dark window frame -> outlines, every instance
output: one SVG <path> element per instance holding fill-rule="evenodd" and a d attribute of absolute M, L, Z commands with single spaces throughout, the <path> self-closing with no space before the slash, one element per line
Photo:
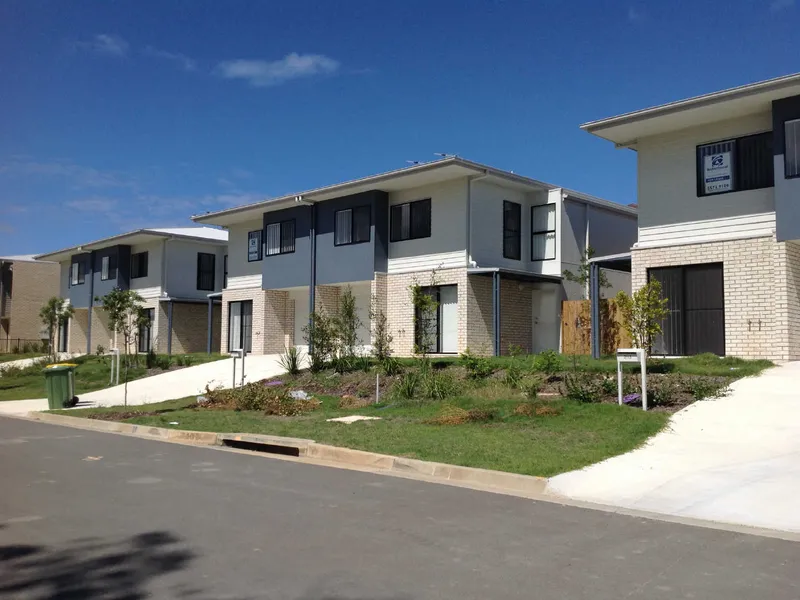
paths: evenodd
<path fill-rule="evenodd" d="M 212 253 L 198 252 L 197 255 L 197 272 L 196 289 L 199 291 L 209 291 L 214 292 L 216 280 L 215 274 L 216 266 L 216 255 Z M 202 269 L 203 265 L 202 263 L 204 257 L 210 257 L 210 269 Z M 208 277 L 210 273 L 210 287 L 203 287 L 203 285 L 208 284 L 203 279 Z"/>
<path fill-rule="evenodd" d="M 148 353 L 152 348 L 152 329 L 155 318 L 155 309 L 149 308 L 145 310 L 148 316 L 146 324 L 140 324 L 138 329 L 137 352 L 142 353 Z"/>
<path fill-rule="evenodd" d="M 70 286 L 68 287 L 72 287 L 85 284 L 86 271 L 85 264 L 84 260 L 79 259 L 71 261 L 69 278 Z M 73 277 L 73 272 L 74 268 L 73 265 L 77 265 L 77 277 Z"/>
<path fill-rule="evenodd" d="M 251 262 L 257 262 L 263 260 L 264 250 L 264 230 L 255 230 L 253 231 L 249 231 L 247 237 L 248 241 L 247 254 L 248 263 Z M 258 258 L 251 258 L 250 251 L 250 240 L 252 235 L 258 235 L 259 240 L 258 249 Z"/>
<path fill-rule="evenodd" d="M 297 236 L 296 219 L 289 219 L 287 220 L 267 223 L 264 229 L 264 248 L 263 257 L 269 257 L 294 253 L 296 250 L 296 240 Z M 269 252 L 266 241 L 268 228 L 275 225 L 279 225 L 279 234 L 280 244 L 278 252 Z M 293 236 L 291 250 L 286 250 L 284 243 L 284 227 L 291 223 Z"/>
<path fill-rule="evenodd" d="M 723 139 L 696 145 L 695 153 L 696 185 L 696 193 L 698 198 L 717 196 L 734 193 L 774 187 L 774 167 L 772 147 L 774 141 L 773 132 L 770 130 L 736 137 Z M 703 157 L 702 150 L 707 147 L 727 143 L 733 144 L 732 155 L 732 189 L 718 192 L 705 193 L 703 178 Z M 756 185 L 740 186 L 741 175 L 745 170 L 743 166 L 746 154 L 741 146 L 746 143 L 762 137 L 769 138 L 768 147 L 765 152 L 765 173 L 767 173 L 766 182 Z"/>
<path fill-rule="evenodd" d="M 131 254 L 131 260 L 130 279 L 136 279 L 148 277 L 149 261 L 149 251 L 140 252 Z M 134 265 L 139 266 L 138 270 L 134 269 Z"/>
<path fill-rule="evenodd" d="M 117 279 L 118 269 L 118 262 L 116 254 L 109 254 L 101 257 L 101 267 L 100 271 L 101 275 L 101 281 L 106 281 L 113 280 Z M 103 274 L 103 260 L 108 259 L 109 266 L 106 275 Z"/>
<path fill-rule="evenodd" d="M 228 254 L 223 255 L 223 289 L 227 289 L 228 279 Z"/>
<path fill-rule="evenodd" d="M 343 246 L 367 243 L 371 242 L 372 214 L 372 208 L 369 204 L 344 208 L 334 211 L 333 223 L 334 235 L 334 246 Z M 347 242 L 342 242 L 337 239 L 338 233 L 337 220 L 339 214 L 350 210 L 350 234 L 351 240 Z M 368 215 L 367 235 L 366 239 L 356 239 L 356 211 L 366 211 Z"/>
<path fill-rule="evenodd" d="M 252 321 L 253 315 L 253 300 L 240 300 L 238 301 L 228 301 L 228 349 L 231 350 L 231 344 L 234 333 L 234 329 L 231 325 L 232 315 L 233 311 L 231 309 L 234 304 L 240 305 L 240 318 L 239 333 L 243 348 L 246 354 L 252 352 L 252 331 L 253 325 Z M 249 306 L 249 315 L 250 323 L 249 332 L 245 325 L 244 311 L 244 306 Z"/>
<path fill-rule="evenodd" d="M 522 206 L 520 203 L 504 200 L 503 203 L 503 257 L 512 260 L 521 260 L 522 219 Z M 517 230 L 508 228 L 509 222 L 506 215 L 513 210 L 517 213 L 511 216 L 516 218 Z M 507 246 L 507 241 L 516 239 L 516 256 L 512 255 Z"/>
<path fill-rule="evenodd" d="M 422 199 L 390 206 L 390 243 L 429 238 L 432 236 L 432 203 L 431 198 Z M 396 209 L 402 211 L 403 206 L 409 206 L 409 237 L 402 237 L 402 231 L 399 235 L 395 235 L 394 221 Z M 423 232 L 414 232 L 414 211 L 426 206 L 428 215 L 427 224 Z"/>
<path fill-rule="evenodd" d="M 556 223 L 554 223 L 553 229 L 541 230 L 534 229 L 534 213 L 537 208 L 544 208 L 548 210 L 552 209 L 555 213 L 557 205 L 554 203 L 546 203 L 548 204 L 535 205 L 531 206 L 531 218 L 530 222 L 531 226 L 531 239 L 530 254 L 532 262 L 539 262 L 555 260 L 557 252 L 556 247 L 558 242 L 557 219 L 553 219 Z M 553 256 L 549 258 L 534 258 L 534 237 L 537 235 L 546 235 L 552 232 L 555 236 L 555 241 L 553 251 Z"/>
<path fill-rule="evenodd" d="M 784 132 L 783 131 L 784 137 L 783 136 L 784 145 L 783 149 L 784 159 L 784 179 L 793 179 L 800 178 L 800 170 L 798 170 L 798 173 L 793 175 L 788 174 L 788 164 L 787 159 L 788 155 L 787 148 L 787 140 L 788 138 L 786 128 L 787 124 L 794 123 L 800 124 L 800 118 L 790 118 L 792 119 L 787 119 L 783 122 Z M 800 149 L 795 153 L 800 154 Z"/>

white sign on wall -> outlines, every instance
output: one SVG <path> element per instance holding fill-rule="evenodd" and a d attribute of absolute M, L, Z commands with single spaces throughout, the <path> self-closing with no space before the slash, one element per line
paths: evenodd
<path fill-rule="evenodd" d="M 704 190 L 705 194 L 713 194 L 722 192 L 733 191 L 732 181 L 731 152 L 721 152 L 704 156 L 703 174 Z"/>

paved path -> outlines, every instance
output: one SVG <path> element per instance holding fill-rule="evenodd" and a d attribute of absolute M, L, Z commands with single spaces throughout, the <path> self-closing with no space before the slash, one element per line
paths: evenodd
<path fill-rule="evenodd" d="M 163 401 L 203 393 L 207 385 L 212 388 L 220 386 L 231 387 L 233 375 L 233 359 L 224 359 L 133 381 L 128 384 L 128 405 L 138 405 Z M 259 380 L 277 375 L 284 371 L 278 364 L 278 355 L 265 355 L 263 356 L 248 356 L 245 362 L 246 382 Z M 120 385 L 81 395 L 78 408 L 122 405 L 124 400 L 124 386 Z M 0 414 L 26 414 L 31 411 L 47 410 L 47 399 L 0 402 Z M 240 362 L 237 362 L 237 386 L 241 379 Z"/>
<path fill-rule="evenodd" d="M 754 378 L 747 378 L 735 382 L 729 395 L 721 399 L 696 403 L 674 415 L 669 428 L 640 449 L 584 469 L 551 478 L 549 490 L 575 499 L 670 514 L 800 532 L 800 510 L 796 507 L 800 494 L 800 363 L 788 363 Z"/>
<path fill-rule="evenodd" d="M 800 543 L 649 520 L 373 474 L 322 467 L 215 449 L 185 446 L 0 418 L 3 490 L 0 500 L 0 597 L 39 600 L 55 598 L 183 598 L 201 600 L 405 600 L 430 598 L 466 600 L 551 599 L 690 598 L 707 600 L 794 599 L 800 596 L 798 570 Z"/>

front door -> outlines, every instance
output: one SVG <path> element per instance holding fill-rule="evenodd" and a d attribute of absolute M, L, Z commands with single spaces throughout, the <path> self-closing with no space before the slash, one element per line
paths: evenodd
<path fill-rule="evenodd" d="M 545 350 L 559 351 L 560 320 L 558 296 L 559 289 L 553 285 L 547 285 L 532 291 L 532 315 L 533 321 L 532 332 L 533 336 L 532 346 L 534 353 L 539 353 Z"/>
<path fill-rule="evenodd" d="M 424 292 L 432 297 L 437 304 L 436 309 L 430 316 L 417 315 L 416 322 L 416 335 L 417 345 L 425 341 L 429 344 L 427 351 L 431 353 L 458 353 L 458 296 L 457 285 L 427 287 Z M 425 329 L 425 334 L 420 330 Z"/>
<path fill-rule="evenodd" d="M 252 309 L 253 305 L 252 300 L 232 302 L 229 303 L 229 324 L 228 347 L 228 351 L 239 350 L 252 351 Z"/>

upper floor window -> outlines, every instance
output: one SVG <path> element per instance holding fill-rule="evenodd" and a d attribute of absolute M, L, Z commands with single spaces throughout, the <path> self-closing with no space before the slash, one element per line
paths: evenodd
<path fill-rule="evenodd" d="M 503 254 L 504 258 L 519 260 L 521 259 L 521 204 L 503 200 Z"/>
<path fill-rule="evenodd" d="M 334 216 L 334 245 L 338 246 L 342 245 L 355 244 L 370 241 L 371 217 L 371 206 L 363 206 L 335 211 Z"/>
<path fill-rule="evenodd" d="M 116 279 L 117 275 L 117 257 L 115 253 L 114 255 L 103 256 L 101 260 L 101 279 L 103 281 Z"/>
<path fill-rule="evenodd" d="M 214 291 L 215 287 L 215 255 L 210 253 L 197 252 L 197 289 L 205 291 Z"/>
<path fill-rule="evenodd" d="M 139 253 L 135 253 L 131 255 L 131 279 L 147 277 L 148 273 L 148 252 L 141 252 Z"/>
<path fill-rule="evenodd" d="M 413 202 L 391 206 L 390 219 L 390 241 L 394 242 L 431 237 L 431 198 Z"/>
<path fill-rule="evenodd" d="M 83 261 L 79 260 L 71 263 L 71 268 L 70 283 L 72 286 L 76 285 L 80 285 L 85 283 L 85 265 Z"/>
<path fill-rule="evenodd" d="M 262 230 L 258 230 L 256 231 L 252 231 L 248 233 L 248 262 L 261 261 L 263 256 L 262 234 Z"/>
<path fill-rule="evenodd" d="M 555 259 L 556 251 L 556 204 L 547 204 L 545 205 L 533 206 L 531 212 L 531 230 L 532 234 L 531 247 L 531 260 L 548 260 Z"/>
<path fill-rule="evenodd" d="M 784 150 L 785 174 L 785 178 L 791 178 L 800 177 L 800 119 L 786 121 L 784 124 L 784 134 L 785 146 Z"/>
<path fill-rule="evenodd" d="M 774 174 L 772 144 L 772 131 L 758 134 L 697 146 L 697 196 L 705 196 L 770 187 L 774 186 Z"/>
<path fill-rule="evenodd" d="M 266 254 L 268 256 L 295 252 L 295 220 L 289 220 L 281 222 L 268 224 L 266 228 Z"/>

